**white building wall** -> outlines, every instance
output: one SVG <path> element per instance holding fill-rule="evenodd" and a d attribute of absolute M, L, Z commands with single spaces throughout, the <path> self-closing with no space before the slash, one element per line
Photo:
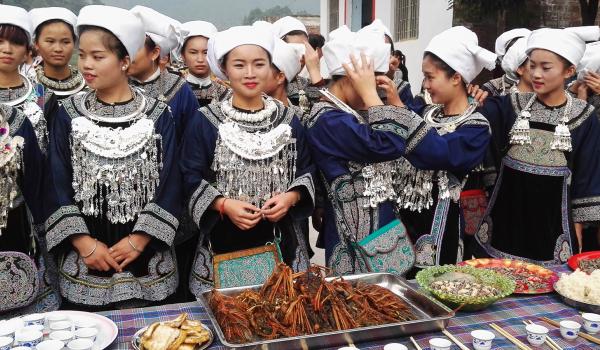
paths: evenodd
<path fill-rule="evenodd" d="M 419 17 L 419 30 L 418 39 L 396 42 L 395 47 L 403 52 L 406 56 L 406 62 L 413 94 L 417 94 L 419 92 L 423 78 L 421 71 L 422 56 L 425 48 L 433 36 L 452 26 L 453 13 L 452 9 L 448 10 L 448 0 L 420 0 Z M 384 24 L 394 33 L 395 27 L 394 18 L 395 6 L 396 0 L 375 0 L 375 17 L 381 19 Z M 352 0 L 339 0 L 339 25 L 346 24 L 351 28 L 351 4 Z M 321 32 L 327 39 L 327 34 L 329 30 L 329 13 L 328 0 L 321 0 Z"/>

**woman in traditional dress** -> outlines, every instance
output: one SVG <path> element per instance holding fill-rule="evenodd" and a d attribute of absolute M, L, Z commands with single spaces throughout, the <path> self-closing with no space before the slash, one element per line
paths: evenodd
<path fill-rule="evenodd" d="M 438 169 L 439 191 L 447 210 L 451 196 L 460 191 L 460 178 L 481 162 L 489 137 L 487 121 L 472 114 L 473 106 L 468 103 L 465 90 L 462 101 L 448 93 L 457 100 L 446 106 L 450 114 L 460 114 L 446 123 L 439 108 L 431 109 L 426 116 L 427 121 L 404 107 L 391 80 L 383 75 L 388 70 L 389 46 L 385 41 L 383 32 L 374 30 L 358 32 L 354 37 L 345 26 L 330 34 L 330 41 L 324 46 L 324 56 L 333 78 L 326 101 L 314 105 L 309 124 L 308 135 L 315 162 L 323 174 L 330 191 L 324 224 L 327 263 L 337 273 L 345 274 L 365 270 L 353 258 L 349 240 L 360 241 L 395 220 L 394 206 L 399 199 L 401 206 L 417 210 L 434 203 L 426 197 L 419 197 L 418 193 L 431 191 L 427 186 L 433 177 L 433 171 L 409 170 L 403 156 L 418 169 Z M 437 236 L 433 240 L 429 231 L 415 232 L 427 237 L 428 241 L 421 244 L 422 265 L 435 264 L 440 258 L 435 253 L 444 236 Z M 440 69 L 433 81 L 450 79 L 456 90 L 462 85 L 461 74 L 455 74 L 450 78 Z M 455 262 L 458 251 L 458 239 L 455 235 L 446 247 Z M 394 257 L 403 260 L 403 270 L 407 271 L 414 264 L 414 254 Z M 350 55 L 362 52 L 369 56 L 370 68 L 365 70 L 365 56 L 360 65 Z M 382 104 L 375 87 L 386 90 L 388 106 Z M 459 49 L 460 59 L 482 65 L 470 55 Z M 470 82 L 477 68 L 468 66 L 463 74 Z M 445 102 L 442 89 L 432 88 L 441 102 Z M 450 52 L 450 47 L 443 47 L 437 53 Z M 375 78 L 374 72 L 382 73 Z M 354 70 L 349 66 L 352 60 Z"/>
<path fill-rule="evenodd" d="M 526 37 L 532 32 L 525 28 L 516 28 L 503 33 L 495 40 L 495 52 L 500 63 L 501 63 L 504 56 L 517 39 Z M 512 86 L 518 82 L 516 77 L 506 74 L 505 74 L 500 77 L 493 79 L 483 84 L 482 89 L 488 92 L 492 96 L 502 96 L 508 94 Z"/>
<path fill-rule="evenodd" d="M 38 145 L 33 127 L 30 122 L 18 109 L 0 104 L 0 167 L 0 282 L 5 286 L 0 293 L 0 317 L 7 318 L 18 315 L 56 310 L 60 305 L 60 297 L 50 286 L 50 280 L 46 273 L 46 265 L 49 259 L 44 247 L 33 233 L 33 223 L 43 221 L 44 214 L 40 199 L 42 195 L 43 157 Z M 0 4 L 0 11 L 4 10 Z"/>
<path fill-rule="evenodd" d="M 529 57 L 529 68 L 534 92 L 512 93 L 507 96 L 488 99 L 481 111 L 491 124 L 493 139 L 491 144 L 499 175 L 483 222 L 476 236 L 479 246 L 478 256 L 518 259 L 545 265 L 564 264 L 571 255 L 580 252 L 582 224 L 588 222 L 597 222 L 600 218 L 600 164 L 597 159 L 600 149 L 600 129 L 594 107 L 579 99 L 573 97 L 565 92 L 565 81 L 575 73 L 575 67 L 583 56 L 586 40 L 597 40 L 600 35 L 599 27 L 583 27 L 575 29 L 542 29 L 532 32 L 527 41 L 527 53 Z"/>
<path fill-rule="evenodd" d="M 33 80 L 19 71 L 19 66 L 24 63 L 29 54 L 31 38 L 31 21 L 27 12 L 19 7 L 4 5 L 0 14 L 0 56 L 3 60 L 0 60 L 0 103 L 15 107 L 28 117 L 35 130 L 40 148 L 45 154 L 48 140 L 47 124 L 43 114 L 43 98 L 40 86 Z"/>
<path fill-rule="evenodd" d="M 182 77 L 167 70 L 161 70 L 159 66 L 159 59 L 166 56 L 178 45 L 179 25 L 172 19 L 152 9 L 142 6 L 136 6 L 130 10 L 142 20 L 146 34 L 146 38 L 143 46 L 134 58 L 132 63 L 128 70 L 128 74 L 132 79 L 132 84 L 143 89 L 148 96 L 168 104 L 175 122 L 178 143 L 188 122 L 198 116 L 197 111 L 199 105 L 190 87 Z"/>
<path fill-rule="evenodd" d="M 64 100 L 55 119 L 48 158 L 52 185 L 48 190 L 47 200 L 52 212 L 46 223 L 48 248 L 58 257 L 61 293 L 70 308 L 86 308 L 94 310 L 136 306 L 164 300 L 174 293 L 178 282 L 173 246 L 180 210 L 180 180 L 174 124 L 167 105 L 148 96 L 128 83 L 127 71 L 131 61 L 143 44 L 145 36 L 141 21 L 129 11 L 109 6 L 91 5 L 83 8 L 78 16 L 79 50 L 79 67 L 90 90 L 83 94 L 78 94 Z"/>
<path fill-rule="evenodd" d="M 211 66 L 221 68 L 213 71 L 219 79 L 231 81 L 232 95 L 226 99 L 201 108 L 202 118 L 193 121 L 187 129 L 182 148 L 182 170 L 186 193 L 189 199 L 188 209 L 195 223 L 200 227 L 201 235 L 190 283 L 192 291 L 197 295 L 213 286 L 213 254 L 235 256 L 240 252 L 277 243 L 284 261 L 296 270 L 308 268 L 308 259 L 303 236 L 296 223 L 311 214 L 314 206 L 314 189 L 310 159 L 302 125 L 292 110 L 262 93 L 267 81 L 271 76 L 271 59 L 273 51 L 273 35 L 256 27 L 244 26 L 229 28 L 210 39 L 208 53 Z M 244 278 L 221 271 L 214 277 L 218 285 L 236 285 L 260 282 L 269 267 L 265 259 L 259 263 L 241 267 Z"/>
<path fill-rule="evenodd" d="M 35 49 L 43 61 L 35 67 L 37 80 L 44 88 L 44 114 L 48 126 L 52 125 L 51 119 L 58 109 L 59 101 L 81 91 L 85 86 L 85 82 L 80 72 L 69 64 L 74 50 L 77 39 L 75 32 L 76 20 L 76 15 L 68 9 L 57 7 L 31 9 L 29 13 L 33 27 Z"/>
<path fill-rule="evenodd" d="M 593 105 L 597 110 L 600 106 L 600 42 L 595 42 L 586 44 L 586 49 L 583 57 L 577 68 L 577 80 L 571 83 L 568 90 L 572 95 L 584 100 Z"/>
<path fill-rule="evenodd" d="M 214 100 L 219 101 L 223 99 L 228 92 L 228 88 L 224 85 L 214 82 L 211 78 L 211 71 L 207 60 L 208 40 L 218 32 L 216 27 L 211 23 L 203 21 L 190 21 L 182 24 L 181 29 L 183 35 L 183 44 L 181 50 L 181 56 L 187 69 L 186 79 L 198 101 L 199 107 L 204 107 Z"/>
<path fill-rule="evenodd" d="M 447 30 L 435 36 L 425 50 L 422 68 L 425 77 L 423 87 L 428 91 L 434 105 L 428 105 L 420 112 L 428 126 L 434 129 L 447 140 L 461 140 L 463 149 L 448 166 L 442 167 L 433 162 L 427 166 L 412 161 L 410 156 L 401 160 L 396 185 L 400 193 L 397 202 L 400 216 L 415 244 L 417 269 L 443 264 L 452 264 L 462 261 L 466 243 L 470 252 L 471 239 L 483 214 L 486 205 L 473 205 L 485 199 L 482 164 L 489 138 L 489 125 L 483 116 L 477 112 L 478 101 L 469 96 L 467 85 L 485 68 L 494 69 L 496 55 L 478 46 L 477 35 L 464 27 L 458 26 Z M 471 215 L 478 219 L 472 220 Z"/>

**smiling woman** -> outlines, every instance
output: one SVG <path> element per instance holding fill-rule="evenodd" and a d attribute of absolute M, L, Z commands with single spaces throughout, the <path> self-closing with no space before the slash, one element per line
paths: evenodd
<path fill-rule="evenodd" d="M 193 220 L 200 228 L 203 239 L 199 242 L 190 282 L 191 291 L 197 296 L 203 291 L 212 287 L 213 282 L 219 286 L 236 286 L 263 282 L 270 274 L 276 260 L 282 259 L 296 270 L 307 268 L 308 258 L 304 236 L 294 223 L 311 215 L 314 203 L 314 188 L 308 150 L 304 141 L 304 130 L 295 114 L 279 102 L 262 94 L 267 79 L 271 78 L 271 54 L 273 50 L 273 36 L 255 27 L 246 26 L 231 28 L 212 37 L 208 44 L 208 59 L 218 77 L 231 82 L 232 96 L 220 102 L 216 101 L 200 109 L 201 117 L 193 121 L 184 136 L 182 151 L 182 168 L 185 190 Z M 253 255 L 257 250 L 271 253 L 258 259 L 252 270 L 227 268 Z"/>

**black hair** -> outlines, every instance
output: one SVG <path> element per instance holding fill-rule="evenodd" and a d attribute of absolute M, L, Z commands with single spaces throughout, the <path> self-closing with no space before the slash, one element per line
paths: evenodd
<path fill-rule="evenodd" d="M 276 74 L 282 73 L 282 71 L 273 63 L 271 63 L 271 67 L 275 70 Z M 289 81 L 288 83 L 287 76 L 284 80 L 284 88 L 288 89 L 287 88 Z M 285 72 L 284 75 L 285 77 Z"/>
<path fill-rule="evenodd" d="M 180 52 L 181 53 L 185 52 L 188 43 L 190 39 L 197 37 L 203 37 L 207 39 L 208 41 L 208 38 L 200 35 L 196 36 L 192 36 L 187 38 L 186 39 L 183 44 L 181 49 Z"/>
<path fill-rule="evenodd" d="M 290 36 L 294 36 L 301 35 L 307 38 L 307 39 L 309 38 L 305 31 L 299 30 L 294 30 L 289 32 L 282 37 L 282 41 L 283 40 L 287 42 L 287 37 Z"/>
<path fill-rule="evenodd" d="M 401 64 L 405 64 L 406 56 L 399 50 L 395 50 L 393 53 L 394 56 L 400 60 Z"/>
<path fill-rule="evenodd" d="M 153 39 L 146 35 L 145 39 L 144 46 L 148 52 L 152 52 L 157 46 Z M 157 63 L 157 65 L 160 61 L 160 56 L 156 58 L 155 63 Z"/>
<path fill-rule="evenodd" d="M 432 52 L 426 51 L 424 54 L 423 59 L 429 57 L 437 68 L 445 72 L 446 76 L 450 79 L 454 74 L 458 73 L 456 71 L 440 58 Z"/>
<path fill-rule="evenodd" d="M 120 60 L 124 59 L 129 55 L 125 47 L 121 41 L 111 32 L 104 28 L 96 26 L 88 25 L 84 25 L 79 27 L 79 36 L 81 37 L 85 32 L 92 31 L 98 31 L 102 33 L 102 41 L 105 47 L 111 52 L 115 53 Z"/>
<path fill-rule="evenodd" d="M 65 24 L 68 28 L 71 34 L 71 36 L 74 42 L 76 42 L 77 38 L 74 30 L 72 25 L 62 20 L 58 19 L 50 19 L 52 20 L 45 21 L 38 25 L 34 33 L 35 37 L 35 41 L 37 42 L 44 28 L 49 25 L 56 23 L 61 23 Z"/>
<path fill-rule="evenodd" d="M 317 48 L 321 48 L 324 46 L 325 42 L 325 38 L 320 34 L 309 34 L 308 38 L 309 42 L 310 45 L 316 50 Z"/>
<path fill-rule="evenodd" d="M 16 45 L 25 46 L 28 50 L 30 47 L 29 42 L 29 38 L 26 31 L 19 27 L 14 25 L 8 24 L 0 24 L 0 38 L 8 41 Z"/>

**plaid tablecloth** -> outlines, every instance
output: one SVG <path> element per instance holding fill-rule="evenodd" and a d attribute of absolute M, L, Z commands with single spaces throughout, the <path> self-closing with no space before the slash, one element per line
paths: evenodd
<path fill-rule="evenodd" d="M 596 345 L 581 338 L 568 342 L 562 339 L 558 329 L 535 319 L 544 316 L 557 321 L 568 319 L 583 323 L 578 311 L 563 304 L 559 296 L 554 293 L 549 295 L 511 297 L 498 302 L 483 311 L 470 313 L 464 312 L 458 312 L 457 316 L 451 319 L 447 330 L 472 349 L 470 331 L 477 329 L 484 329 L 491 330 L 496 334 L 493 349 L 517 349 L 514 345 L 489 327 L 489 323 L 495 323 L 527 344 L 525 326 L 521 321 L 530 319 L 546 326 L 551 330 L 550 335 L 563 349 L 600 349 L 600 345 Z M 196 319 L 213 328 L 204 309 L 200 303 L 184 303 L 145 308 L 110 311 L 101 313 L 116 322 L 119 329 L 118 337 L 109 349 L 131 349 L 130 341 L 134 333 L 141 328 L 156 321 L 173 319 L 182 312 L 188 312 L 192 319 Z M 414 349 L 408 338 L 396 338 L 357 344 L 353 344 L 358 348 L 364 350 L 381 350 L 385 344 L 393 342 L 405 344 L 410 349 Z M 416 335 L 414 337 L 423 349 L 428 349 L 428 340 L 434 337 L 444 337 L 442 332 Z M 227 349 L 216 338 L 210 349 Z M 539 349 L 548 349 L 545 345 Z M 459 348 L 454 345 L 453 350 Z"/>

